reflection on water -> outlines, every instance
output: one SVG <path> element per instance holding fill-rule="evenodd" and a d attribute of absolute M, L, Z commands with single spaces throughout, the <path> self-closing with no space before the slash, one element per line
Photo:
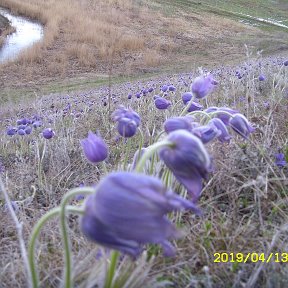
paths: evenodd
<path fill-rule="evenodd" d="M 12 26 L 16 28 L 16 32 L 8 36 L 7 36 L 6 40 L 4 44 L 0 50 L 0 63 L 5 61 L 14 59 L 23 49 L 28 47 L 42 38 L 43 34 L 43 27 L 38 23 L 29 20 L 29 19 L 19 16 L 15 16 L 9 13 L 7 10 L 0 8 L 0 13 L 5 17 L 10 20 Z"/>

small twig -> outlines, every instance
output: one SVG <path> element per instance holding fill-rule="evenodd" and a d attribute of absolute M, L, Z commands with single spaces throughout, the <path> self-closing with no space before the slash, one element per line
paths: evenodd
<path fill-rule="evenodd" d="M 31 277 L 31 273 L 28 259 L 27 254 L 27 252 L 22 232 L 23 225 L 19 221 L 13 208 L 8 194 L 6 190 L 1 176 L 0 177 L 0 189 L 3 193 L 8 210 L 13 220 L 14 221 L 18 236 L 18 242 L 19 240 L 21 254 L 26 272 L 27 275 L 28 287 L 32 287 Z"/>

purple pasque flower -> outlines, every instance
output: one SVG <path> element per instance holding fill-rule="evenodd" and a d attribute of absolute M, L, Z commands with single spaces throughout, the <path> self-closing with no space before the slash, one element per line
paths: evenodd
<path fill-rule="evenodd" d="M 172 144 L 161 149 L 159 155 L 165 164 L 172 172 L 176 178 L 187 190 L 191 197 L 193 202 L 196 203 L 201 194 L 202 186 L 202 178 L 206 178 L 206 177 L 211 169 L 211 162 L 207 151 L 204 145 L 199 138 L 185 130 L 177 130 L 170 133 L 166 139 Z"/>
<path fill-rule="evenodd" d="M 282 168 L 286 166 L 287 164 L 285 157 L 286 156 L 282 153 L 276 153 L 275 156 L 275 164 L 280 168 Z"/>
<path fill-rule="evenodd" d="M 235 114 L 229 121 L 229 124 L 235 132 L 236 132 L 240 135 L 245 139 L 247 139 L 250 133 L 254 132 L 255 129 L 253 128 L 245 116 L 239 113 Z"/>
<path fill-rule="evenodd" d="M 196 102 L 192 101 L 192 102 L 189 107 L 187 111 L 187 112 L 191 113 L 190 112 L 203 110 L 203 106 L 200 104 Z"/>
<path fill-rule="evenodd" d="M 262 75 L 259 75 L 258 80 L 261 81 L 265 81 L 265 79 L 266 79 L 264 75 L 260 74 Z"/>
<path fill-rule="evenodd" d="M 217 137 L 220 142 L 225 143 L 223 142 L 228 142 L 229 144 L 231 137 L 226 126 L 221 120 L 217 118 L 212 118 L 208 123 L 208 125 L 213 126 L 217 129 L 220 133 Z"/>
<path fill-rule="evenodd" d="M 191 92 L 186 92 L 182 94 L 182 100 L 184 105 L 185 105 L 192 99 L 193 95 Z"/>
<path fill-rule="evenodd" d="M 164 129 L 167 134 L 171 133 L 171 132 L 176 130 L 183 129 L 189 131 L 191 131 L 192 127 L 191 122 L 195 119 L 191 116 L 186 116 L 182 117 L 174 117 L 167 119 L 164 123 Z"/>
<path fill-rule="evenodd" d="M 127 138 L 133 137 L 136 134 L 137 130 L 137 125 L 135 121 L 129 118 L 123 117 L 118 121 L 117 128 L 119 134 L 124 137 Z"/>
<path fill-rule="evenodd" d="M 187 209 L 192 210 L 198 213 L 199 209 L 192 203 L 182 198 L 165 187 L 160 180 L 154 177 L 143 174 L 131 172 L 115 172 L 110 174 L 99 183 L 94 194 L 90 195 L 86 200 L 85 211 L 84 215 L 81 220 L 81 228 L 84 234 L 93 241 L 99 244 L 109 248 L 118 250 L 135 258 L 142 252 L 143 245 L 151 243 L 162 245 L 165 256 L 173 256 L 175 252 L 174 248 L 169 241 L 169 239 L 175 239 L 180 236 L 175 227 L 166 216 L 167 213 Z"/>
<path fill-rule="evenodd" d="M 27 126 L 27 128 L 26 126 L 24 130 L 27 135 L 31 134 L 32 130 L 32 127 L 31 126 Z"/>
<path fill-rule="evenodd" d="M 284 67 L 285 66 L 288 66 L 288 60 L 287 60 L 283 62 Z"/>
<path fill-rule="evenodd" d="M 46 139 L 51 139 L 55 134 L 55 132 L 50 128 L 45 128 L 42 132 L 43 137 Z"/>
<path fill-rule="evenodd" d="M 168 89 L 169 91 L 173 92 L 177 91 L 176 90 L 175 86 L 171 85 L 170 85 Z"/>
<path fill-rule="evenodd" d="M 136 122 L 136 124 L 138 128 L 141 122 L 141 119 L 138 113 L 129 108 L 125 108 L 124 106 L 120 106 L 117 110 L 114 111 L 112 115 L 112 119 L 115 121 L 119 121 L 122 118 L 128 118 L 132 120 Z"/>
<path fill-rule="evenodd" d="M 155 99 L 154 102 L 155 105 L 157 109 L 162 110 L 167 109 L 171 104 L 171 102 L 162 97 L 159 97 Z"/>
<path fill-rule="evenodd" d="M 23 136 L 26 134 L 24 130 L 25 129 L 18 129 L 17 134 Z"/>
<path fill-rule="evenodd" d="M 206 126 L 201 126 L 193 128 L 191 132 L 192 132 L 192 134 L 196 136 L 201 140 L 203 144 L 205 144 L 213 140 L 214 138 L 219 136 L 220 134 L 220 132 L 215 126 L 211 125 L 204 125 Z"/>
<path fill-rule="evenodd" d="M 17 134 L 17 128 L 15 127 L 10 127 L 6 130 L 6 134 L 9 136 L 13 136 L 13 135 Z"/>
<path fill-rule="evenodd" d="M 166 92 L 168 90 L 168 86 L 167 85 L 163 85 L 160 90 L 163 92 Z"/>
<path fill-rule="evenodd" d="M 103 139 L 99 136 L 90 131 L 88 133 L 88 137 L 84 139 L 81 140 L 81 144 L 84 154 L 88 160 L 92 163 L 97 163 L 103 161 L 107 158 L 108 154 L 108 148 L 106 144 Z"/>
<path fill-rule="evenodd" d="M 216 117 L 220 119 L 225 125 L 229 125 L 229 121 L 231 117 L 230 115 L 228 114 L 234 115 L 238 113 L 239 113 L 239 111 L 231 109 L 232 108 L 225 107 L 221 107 L 217 109 Z M 225 113 L 225 112 L 227 112 L 230 114 Z M 224 112 L 224 113 L 222 113 L 220 112 Z"/>
<path fill-rule="evenodd" d="M 200 99 L 205 97 L 206 96 L 211 92 L 212 92 L 215 86 L 213 76 L 210 74 L 206 76 L 202 75 L 198 77 L 195 78 L 191 86 L 191 90 L 193 94 L 196 98 Z"/>
<path fill-rule="evenodd" d="M 211 113 L 216 111 L 220 108 L 213 106 L 212 107 L 208 107 L 208 108 L 204 110 L 204 112 L 209 113 Z"/>

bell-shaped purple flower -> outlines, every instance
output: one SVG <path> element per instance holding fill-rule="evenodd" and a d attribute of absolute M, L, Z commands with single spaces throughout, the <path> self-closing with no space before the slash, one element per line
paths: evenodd
<path fill-rule="evenodd" d="M 161 88 L 162 93 L 163 92 L 166 92 L 168 90 L 168 86 L 167 85 L 163 85 Z"/>
<path fill-rule="evenodd" d="M 26 134 L 24 130 L 25 129 L 18 129 L 17 134 L 23 136 Z"/>
<path fill-rule="evenodd" d="M 118 122 L 117 129 L 120 135 L 126 138 L 128 138 L 132 137 L 136 134 L 137 130 L 137 125 L 135 121 L 129 118 L 122 117 Z"/>
<path fill-rule="evenodd" d="M 229 121 L 231 117 L 230 115 L 228 114 L 234 115 L 238 113 L 239 113 L 239 111 L 231 109 L 232 108 L 225 107 L 221 107 L 217 109 L 217 113 L 218 112 L 216 116 L 218 118 L 226 125 L 229 125 Z M 226 112 L 230 113 L 229 114 L 225 113 Z M 224 113 L 220 113 L 223 111 Z"/>
<path fill-rule="evenodd" d="M 159 97 L 155 99 L 154 102 L 157 109 L 163 110 L 168 108 L 171 104 L 171 102 L 162 97 Z"/>
<path fill-rule="evenodd" d="M 17 128 L 15 127 L 10 127 L 6 130 L 6 134 L 9 136 L 13 136 L 13 135 L 17 134 Z"/>
<path fill-rule="evenodd" d="M 196 203 L 201 194 L 202 186 L 202 178 L 206 178 L 211 168 L 211 163 L 210 158 L 206 149 L 199 138 L 185 130 L 177 130 L 172 132 L 168 135 L 167 140 L 171 142 L 171 145 L 165 147 L 160 150 L 160 157 L 168 168 L 169 168 L 177 179 L 187 190 L 191 197 L 193 202 Z"/>
<path fill-rule="evenodd" d="M 121 106 L 116 110 L 114 111 L 112 115 L 112 119 L 115 121 L 119 121 L 122 118 L 128 118 L 136 122 L 137 128 L 140 125 L 141 121 L 141 120 L 140 116 L 136 112 L 131 109 L 128 109 L 123 106 Z"/>
<path fill-rule="evenodd" d="M 42 132 L 43 137 L 46 139 L 51 139 L 55 134 L 55 132 L 50 128 L 45 128 Z"/>
<path fill-rule="evenodd" d="M 129 172 L 116 172 L 110 174 L 99 183 L 95 193 L 89 196 L 86 201 L 85 212 L 81 220 L 81 228 L 84 234 L 89 238 L 99 244 L 109 248 L 118 250 L 135 258 L 142 252 L 143 245 L 151 243 L 156 244 L 160 244 L 163 248 L 165 256 L 174 256 L 175 251 L 169 240 L 175 239 L 180 236 L 175 227 L 166 216 L 167 213 L 188 209 L 200 212 L 193 203 L 182 198 L 166 188 L 159 179 L 139 173 Z"/>
<path fill-rule="evenodd" d="M 284 67 L 285 66 L 288 66 L 288 60 L 287 60 L 283 62 Z"/>
<path fill-rule="evenodd" d="M 217 137 L 219 141 L 223 143 L 226 142 L 230 142 L 231 137 L 226 126 L 225 125 L 221 120 L 217 118 L 212 118 L 208 123 L 208 125 L 213 126 L 220 132 L 219 136 Z"/>
<path fill-rule="evenodd" d="M 229 123 L 233 130 L 239 134 L 244 138 L 247 139 L 250 133 L 254 132 L 255 129 L 253 128 L 245 116 L 239 113 L 236 113 L 229 121 Z"/>
<path fill-rule="evenodd" d="M 32 127 L 31 126 L 27 126 L 24 130 L 27 135 L 31 134 L 32 130 Z"/>
<path fill-rule="evenodd" d="M 185 105 L 192 99 L 193 95 L 191 92 L 186 92 L 182 94 L 182 100 L 184 104 Z"/>
<path fill-rule="evenodd" d="M 107 158 L 108 154 L 108 148 L 106 144 L 103 139 L 99 136 L 90 131 L 88 133 L 88 137 L 84 139 L 81 140 L 81 145 L 84 153 L 87 159 L 92 163 L 97 163 L 103 161 Z"/>
<path fill-rule="evenodd" d="M 199 111 L 203 109 L 203 106 L 200 104 L 196 102 L 192 101 L 192 102 L 189 107 L 187 111 L 188 112 Z"/>
<path fill-rule="evenodd" d="M 219 136 L 220 135 L 220 131 L 214 126 L 212 125 L 207 125 L 203 126 L 200 126 L 192 129 L 192 134 L 193 134 L 199 138 L 202 142 L 204 144 L 205 144 L 213 140 L 214 138 Z"/>
<path fill-rule="evenodd" d="M 265 81 L 265 79 L 266 79 L 264 75 L 259 75 L 258 80 L 261 81 Z"/>
<path fill-rule="evenodd" d="M 192 122 L 194 118 L 187 116 L 183 116 L 185 117 L 174 117 L 167 119 L 164 123 L 164 129 L 167 134 L 171 133 L 171 132 L 176 130 L 183 129 L 189 131 L 191 131 L 192 127 L 191 122 Z"/>
<path fill-rule="evenodd" d="M 37 121 L 34 121 L 32 125 L 33 125 L 34 128 L 37 128 L 42 126 L 42 122 L 39 120 L 35 120 Z"/>
<path fill-rule="evenodd" d="M 286 166 L 287 164 L 285 157 L 286 156 L 282 153 L 276 153 L 275 156 L 275 164 L 280 168 L 282 168 Z"/>
<path fill-rule="evenodd" d="M 213 76 L 210 74 L 206 76 L 203 75 L 195 78 L 191 86 L 191 90 L 193 94 L 196 98 L 200 99 L 203 98 L 209 94 L 214 88 L 215 87 L 214 82 Z"/>
<path fill-rule="evenodd" d="M 171 85 L 170 85 L 168 89 L 169 91 L 173 92 L 177 91 L 176 90 L 175 86 Z"/>

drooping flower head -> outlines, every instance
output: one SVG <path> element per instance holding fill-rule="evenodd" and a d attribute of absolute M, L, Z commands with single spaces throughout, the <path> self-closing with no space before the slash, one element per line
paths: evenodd
<path fill-rule="evenodd" d="M 167 109 L 171 104 L 171 102 L 162 97 L 159 97 L 155 99 L 154 102 L 155 105 L 157 109 L 162 110 Z"/>
<path fill-rule="evenodd" d="M 182 117 L 174 117 L 167 119 L 164 123 L 164 129 L 167 134 L 171 133 L 171 132 L 176 130 L 183 129 L 189 131 L 191 131 L 192 127 L 191 122 L 195 119 L 191 116 L 186 116 Z"/>
<path fill-rule="evenodd" d="M 108 148 L 106 144 L 103 139 L 99 136 L 90 131 L 88 133 L 88 137 L 84 139 L 81 140 L 81 144 L 84 154 L 89 161 L 93 163 L 97 163 L 103 161 L 107 158 L 108 154 Z"/>
<path fill-rule="evenodd" d="M 191 90 L 193 94 L 196 98 L 200 99 L 205 97 L 206 96 L 211 92 L 212 92 L 215 86 L 213 76 L 210 74 L 206 76 L 202 75 L 200 76 L 195 78 L 191 86 Z"/>
<path fill-rule="evenodd" d="M 203 144 L 205 144 L 213 140 L 214 138 L 219 136 L 221 132 L 214 126 L 212 125 L 206 125 L 202 126 L 196 127 L 192 129 L 192 134 L 196 136 L 201 140 Z"/>
<path fill-rule="evenodd" d="M 118 121 L 117 128 L 119 134 L 124 137 L 127 138 L 133 137 L 136 134 L 137 130 L 137 125 L 135 121 L 129 118 L 123 117 Z"/>
<path fill-rule="evenodd" d="M 46 139 L 51 139 L 55 134 L 55 132 L 50 128 L 45 128 L 42 132 L 43 137 Z"/>
<path fill-rule="evenodd" d="M 219 141 L 223 143 L 226 142 L 230 142 L 231 137 L 226 126 L 225 125 L 221 120 L 217 118 L 212 118 L 208 123 L 208 125 L 213 126 L 220 132 L 218 136 L 217 137 Z"/>
<path fill-rule="evenodd" d="M 262 75 L 259 75 L 258 80 L 260 81 L 264 81 L 266 79 L 264 75 L 260 74 Z"/>
<path fill-rule="evenodd" d="M 15 127 L 10 127 L 6 130 L 6 134 L 9 136 L 13 136 L 13 135 L 17 134 L 17 128 Z"/>
<path fill-rule="evenodd" d="M 131 137 L 135 135 L 139 126 L 141 122 L 141 120 L 140 116 L 136 112 L 131 109 L 128 109 L 122 106 L 120 106 L 112 115 L 112 119 L 117 122 L 117 129 L 120 135 L 127 138 Z"/>
<path fill-rule="evenodd" d="M 282 153 L 276 153 L 275 156 L 275 164 L 280 168 L 282 168 L 286 166 L 287 164 L 285 157 L 286 156 Z"/>
<path fill-rule="evenodd" d="M 206 178 L 207 175 L 211 168 L 211 162 L 207 151 L 200 139 L 194 135 L 185 130 L 177 130 L 170 133 L 166 139 L 172 144 L 160 150 L 160 157 L 168 168 L 169 168 L 180 183 L 185 187 L 192 198 L 192 201 L 196 203 L 200 195 L 202 188 L 202 178 Z"/>
<path fill-rule="evenodd" d="M 196 102 L 192 101 L 192 102 L 189 107 L 187 111 L 187 112 L 191 113 L 190 112 L 203 110 L 203 105 L 200 104 Z"/>
<path fill-rule="evenodd" d="M 131 109 L 125 108 L 124 106 L 120 106 L 117 110 L 114 111 L 112 115 L 112 119 L 115 121 L 119 121 L 122 118 L 128 118 L 136 122 L 137 127 L 140 125 L 141 121 L 141 119 L 138 113 L 137 113 Z"/>
<path fill-rule="evenodd" d="M 232 116 L 228 115 L 231 114 L 231 115 L 235 115 L 235 114 L 239 113 L 239 111 L 226 107 L 220 107 L 215 111 L 219 112 L 216 114 L 216 117 L 220 119 L 225 125 L 229 125 L 229 121 L 231 117 Z M 230 113 L 228 114 L 226 113 L 224 113 L 226 112 Z M 222 111 L 223 113 L 221 113 Z"/>
<path fill-rule="evenodd" d="M 247 139 L 250 133 L 254 132 L 255 129 L 253 128 L 245 116 L 239 113 L 237 113 L 229 120 L 229 124 L 235 132 L 242 136 L 245 139 Z"/>
<path fill-rule="evenodd" d="M 193 95 L 191 92 L 186 92 L 182 94 L 182 100 L 184 105 L 185 105 L 192 99 Z"/>
<path fill-rule="evenodd" d="M 116 172 L 110 174 L 100 182 L 96 189 L 96 193 L 90 195 L 87 199 L 85 207 L 85 213 L 81 221 L 81 227 L 84 234 L 92 240 L 106 247 L 118 250 L 135 258 L 142 252 L 143 245 L 151 243 L 160 244 L 163 248 L 165 256 L 173 256 L 175 252 L 173 247 L 168 240 L 178 238 L 179 234 L 174 226 L 165 215 L 173 211 L 188 209 L 199 211 L 191 202 L 182 198 L 166 188 L 159 179 L 139 173 L 129 172 Z"/>

